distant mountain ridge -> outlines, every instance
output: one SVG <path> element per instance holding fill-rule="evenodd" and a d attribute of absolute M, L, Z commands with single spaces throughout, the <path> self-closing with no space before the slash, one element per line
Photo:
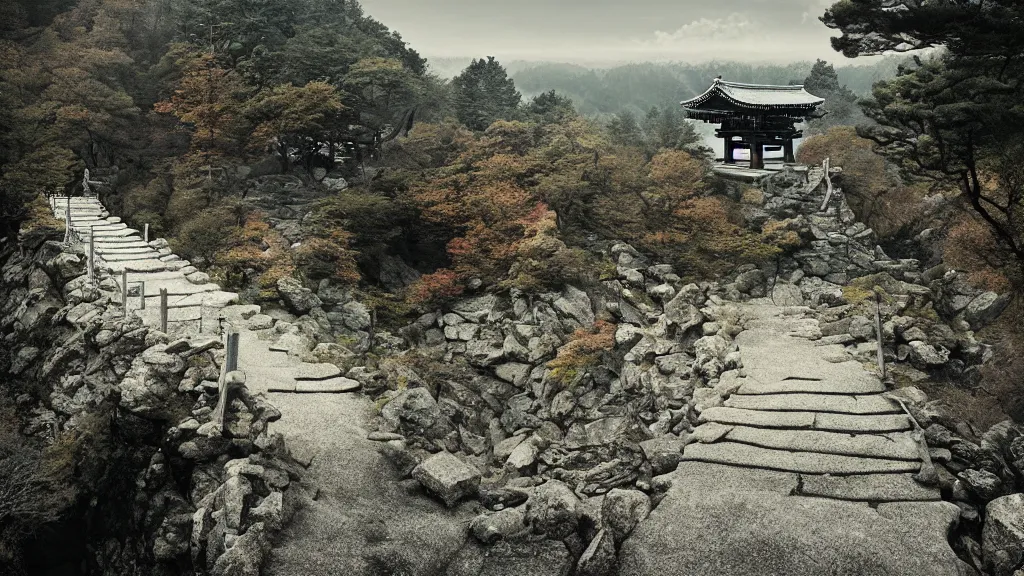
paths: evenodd
<path fill-rule="evenodd" d="M 586 65 L 560 62 L 536 62 L 515 60 L 503 63 L 524 97 L 529 98 L 552 89 L 571 98 L 581 113 L 598 116 L 616 113 L 627 109 L 639 114 L 654 106 L 661 107 L 674 104 L 702 93 L 717 75 L 732 81 L 771 84 L 801 83 L 815 62 L 805 61 L 784 65 L 731 62 L 683 63 L 665 63 L 657 62 Z M 891 56 L 863 65 L 844 65 L 835 67 L 840 80 L 859 96 L 868 96 L 874 82 L 894 76 L 902 57 Z M 430 70 L 439 76 L 449 78 L 456 76 L 471 62 L 473 58 L 440 58 L 429 60 Z"/>
<path fill-rule="evenodd" d="M 527 98 L 549 90 L 554 90 L 572 99 L 581 113 L 592 115 L 614 114 L 626 108 L 639 113 L 654 106 L 661 107 L 700 95 L 718 75 L 732 81 L 766 84 L 781 84 L 802 83 L 815 63 L 808 61 L 784 65 L 717 62 L 695 64 L 677 63 L 648 63 L 628 64 L 607 69 L 595 69 L 572 64 L 550 63 L 525 66 L 510 72 L 518 88 Z M 891 56 L 869 65 L 836 67 L 840 81 L 858 95 L 868 96 L 874 82 L 894 76 L 901 59 Z"/>

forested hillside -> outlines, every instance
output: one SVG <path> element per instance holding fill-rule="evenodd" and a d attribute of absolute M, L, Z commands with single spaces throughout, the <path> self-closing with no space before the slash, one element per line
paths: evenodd
<path fill-rule="evenodd" d="M 232 286 L 253 290 L 254 298 L 283 276 L 297 274 L 312 282 L 326 279 L 373 289 L 389 285 L 388 270 L 397 264 L 404 279 L 427 273 L 423 281 L 454 284 L 439 292 L 431 288 L 414 293 L 449 294 L 468 281 L 553 283 L 578 272 L 545 242 L 581 241 L 591 234 L 628 238 L 687 265 L 689 273 L 719 265 L 699 256 L 711 249 L 741 257 L 771 249 L 739 234 L 725 198 L 702 199 L 708 167 L 692 129 L 675 109 L 621 131 L 582 117 L 567 98 L 552 91 L 525 100 L 498 61 L 481 58 L 449 83 L 427 73 L 426 61 L 385 26 L 365 16 L 354 0 L 305 0 L 300 3 L 271 2 L 243 10 L 231 2 L 94 0 L 65 3 L 46 11 L 32 3 L 9 2 L 2 79 L 7 102 L 1 168 L 5 227 L 13 231 L 40 195 L 74 191 L 84 169 L 118 168 L 102 199 L 136 225 L 149 224 L 154 234 L 167 235 L 178 250 Z M 296 230 L 282 204 L 304 205 L 310 213 Z M 709 235 L 696 235 L 684 225 L 688 220 L 708 229 Z M 622 195 L 633 198 L 623 211 Z"/>

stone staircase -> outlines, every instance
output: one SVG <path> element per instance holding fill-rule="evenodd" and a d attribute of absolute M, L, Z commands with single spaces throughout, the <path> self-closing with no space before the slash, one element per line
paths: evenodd
<path fill-rule="evenodd" d="M 965 576 L 973 572 L 953 552 L 947 539 L 960 514 L 958 506 L 941 500 L 937 488 L 917 482 L 916 473 L 926 476 L 931 466 L 929 451 L 896 397 L 840 345 L 823 342 L 816 321 L 804 307 L 779 307 L 764 299 L 738 306 L 744 330 L 736 338 L 743 368 L 724 373 L 714 388 L 698 389 L 694 399 L 701 418 L 676 470 L 658 481 L 670 486 L 662 502 L 621 547 L 619 574 L 631 576 L 645 574 L 835 576 Z"/>
<path fill-rule="evenodd" d="M 742 307 L 747 327 L 736 339 L 744 368 L 724 373 L 716 389 L 725 399 L 703 409 L 699 417 L 703 423 L 693 432 L 698 441 L 684 449 L 683 461 L 702 462 L 793 473 L 797 482 L 793 494 L 857 501 L 879 502 L 940 500 L 939 490 L 919 484 L 912 476 L 929 464 L 927 447 L 912 435 L 912 422 L 899 403 L 889 398 L 883 383 L 854 360 L 841 344 L 821 344 L 798 335 L 815 333 L 807 327 L 816 320 L 803 318 L 796 310 L 753 304 Z"/>
<path fill-rule="evenodd" d="M 110 216 L 97 197 L 53 197 L 50 202 L 56 217 L 63 219 L 70 213 L 70 225 L 88 249 L 89 237 L 93 238 L 95 257 L 94 268 L 98 277 L 110 278 L 122 290 L 121 284 L 127 272 L 129 298 L 125 304 L 129 312 L 139 315 L 148 326 L 159 326 L 159 296 L 161 288 L 168 291 L 168 331 L 171 335 L 212 333 L 219 330 L 220 309 L 238 302 L 238 294 L 221 290 L 219 286 L 209 281 L 209 277 L 173 253 L 164 239 L 146 242 L 138 230 L 131 229 L 118 218 Z"/>
<path fill-rule="evenodd" d="M 230 326 L 241 332 L 242 345 L 250 347 L 242 355 L 249 363 L 240 367 L 247 373 L 248 386 L 258 391 L 276 393 L 344 393 L 359 389 L 359 383 L 343 376 L 336 365 L 321 363 L 308 363 L 271 344 L 278 336 L 273 319 L 263 316 L 256 325 L 249 321 L 261 312 L 259 305 L 238 305 L 238 294 L 221 290 L 220 286 L 211 282 L 208 275 L 173 253 L 164 238 L 146 242 L 140 233 L 110 215 L 96 197 L 53 197 L 51 203 L 55 216 L 62 219 L 70 213 L 71 226 L 87 246 L 90 235 L 94 238 L 95 261 L 94 266 L 98 281 L 117 284 L 117 292 L 122 291 L 121 283 L 127 274 L 129 296 L 126 303 L 127 313 L 139 316 L 147 326 L 156 327 L 160 325 L 159 296 L 161 288 L 168 292 L 168 333 L 175 337 L 207 338 L 211 335 L 220 335 Z"/>

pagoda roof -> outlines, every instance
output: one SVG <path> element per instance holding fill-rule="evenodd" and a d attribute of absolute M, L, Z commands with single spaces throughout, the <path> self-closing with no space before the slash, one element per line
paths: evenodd
<path fill-rule="evenodd" d="M 809 93 L 800 85 L 781 86 L 738 83 L 716 79 L 710 88 L 699 96 L 681 103 L 684 108 L 695 110 L 717 108 L 722 99 L 736 107 L 761 110 L 794 109 L 810 112 L 825 101 L 824 99 Z"/>

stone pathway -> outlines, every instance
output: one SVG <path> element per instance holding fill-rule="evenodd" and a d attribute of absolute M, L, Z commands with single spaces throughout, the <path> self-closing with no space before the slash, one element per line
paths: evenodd
<path fill-rule="evenodd" d="M 311 384 L 295 380 L 294 375 L 327 374 L 329 369 L 301 363 L 287 353 L 272 350 L 274 338 L 272 331 L 245 331 L 241 333 L 239 365 L 246 371 L 252 392 L 265 392 L 284 417 L 270 425 L 270 431 L 282 433 L 292 454 L 307 468 L 304 482 L 316 488 L 316 496 L 303 507 L 281 535 L 263 572 L 269 576 L 305 576 L 313 574 L 415 574 L 441 573 L 452 555 L 463 545 L 471 512 L 447 509 L 418 490 L 417 484 L 403 485 L 392 466 L 378 451 L 380 443 L 366 440 L 375 408 L 366 396 L 353 394 L 295 394 L 278 392 Z M 331 385 L 330 380 L 315 385 L 344 386 L 344 378 Z"/>
<path fill-rule="evenodd" d="M 956 505 L 940 501 L 939 490 L 916 482 L 914 475 L 930 463 L 921 460 L 928 447 L 919 444 L 912 432 L 912 423 L 899 404 L 886 397 L 884 385 L 839 345 L 819 345 L 806 337 L 815 334 L 816 321 L 803 317 L 807 309 L 777 307 L 766 301 L 740 306 L 745 329 L 736 339 L 744 368 L 725 373 L 716 389 L 725 397 L 722 405 L 705 407 L 678 469 L 669 476 L 673 485 L 660 505 L 624 545 L 621 555 L 623 575 L 655 574 L 793 576 L 833 575 L 950 576 L 969 574 L 948 545 L 946 535 L 960 514 Z"/>
<path fill-rule="evenodd" d="M 279 537 L 263 573 L 282 576 L 318 574 L 406 574 L 437 573 L 463 545 L 473 512 L 447 509 L 418 490 L 418 484 L 403 485 L 390 463 L 378 451 L 380 444 L 366 439 L 374 408 L 368 398 L 352 393 L 360 384 L 343 376 L 335 364 L 306 363 L 276 344 L 280 335 L 270 322 L 260 323 L 260 329 L 249 329 L 251 319 L 260 312 L 260 306 L 235 304 L 238 295 L 226 292 L 169 250 L 164 241 L 144 242 L 139 233 L 109 215 L 96 198 L 72 198 L 71 223 L 84 235 L 91 227 L 96 235 L 98 277 L 120 278 L 121 270 L 129 270 L 129 282 L 145 281 L 147 296 L 167 288 L 171 305 L 203 304 L 203 330 L 207 337 L 217 331 L 220 317 L 240 333 L 239 367 L 246 375 L 246 386 L 254 393 L 264 393 L 283 415 L 269 430 L 283 435 L 290 451 L 307 469 L 304 482 L 315 490 L 315 498 L 306 502 Z M 199 307 L 171 309 L 169 329 L 177 336 L 199 336 L 199 320 Z M 158 298 L 148 298 L 145 311 L 139 309 L 137 296 L 129 298 L 129 311 L 140 315 L 149 327 L 159 324 Z M 56 199 L 54 215 L 64 218 L 67 199 Z"/>
<path fill-rule="evenodd" d="M 144 241 L 139 231 L 130 228 L 117 217 L 111 217 L 97 198 L 72 197 L 70 214 L 73 227 L 86 243 L 90 233 L 95 236 L 96 274 L 109 276 L 121 289 L 122 273 L 127 270 L 129 288 L 128 311 L 140 316 L 148 326 L 159 326 L 159 290 L 168 290 L 168 332 L 173 336 L 219 333 L 220 310 L 238 301 L 238 294 L 221 290 L 217 284 L 211 283 L 205 273 L 200 272 L 187 261 L 172 253 L 165 240 Z M 67 212 L 67 198 L 53 198 L 54 215 L 62 220 Z M 139 283 L 144 283 L 146 303 L 142 309 Z"/>
<path fill-rule="evenodd" d="M 698 441 L 684 449 L 683 462 L 702 462 L 795 473 L 799 481 L 796 494 L 869 502 L 940 500 L 939 490 L 922 486 L 912 478 L 922 468 L 922 451 L 928 452 L 911 434 L 912 422 L 898 403 L 886 397 L 884 384 L 849 355 L 842 345 L 820 345 L 796 334 L 813 334 L 800 308 L 785 309 L 766 304 L 742 306 L 746 329 L 736 337 L 744 368 L 724 374 L 718 388 L 727 396 L 722 406 L 706 408 L 701 413 L 702 424 L 693 432 Z"/>

